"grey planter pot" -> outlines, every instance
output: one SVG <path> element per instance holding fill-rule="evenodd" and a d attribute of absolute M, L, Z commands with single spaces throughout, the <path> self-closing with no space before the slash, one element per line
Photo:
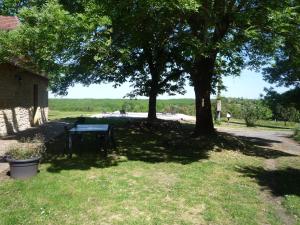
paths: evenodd
<path fill-rule="evenodd" d="M 35 158 L 24 160 L 17 160 L 6 158 L 8 159 L 6 159 L 10 166 L 10 177 L 16 179 L 24 179 L 29 178 L 36 175 L 38 171 L 38 166 L 40 161 L 40 157 L 36 158 Z"/>

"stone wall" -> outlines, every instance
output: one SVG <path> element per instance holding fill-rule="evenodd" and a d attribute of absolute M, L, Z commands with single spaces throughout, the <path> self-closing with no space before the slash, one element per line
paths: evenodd
<path fill-rule="evenodd" d="M 36 75 L 17 67 L 9 64 L 0 64 L 0 136 L 15 133 L 27 129 L 34 125 L 45 123 L 48 119 L 48 91 L 47 93 L 48 80 L 41 76 Z M 38 92 L 38 96 L 36 104 L 37 108 L 34 108 L 34 85 L 37 85 Z"/>

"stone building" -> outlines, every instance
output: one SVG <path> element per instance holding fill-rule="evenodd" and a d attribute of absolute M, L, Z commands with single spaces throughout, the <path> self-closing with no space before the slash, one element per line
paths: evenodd
<path fill-rule="evenodd" d="M 41 124 L 47 121 L 48 117 L 48 94 L 47 90 L 48 84 L 48 79 L 46 75 L 40 74 L 31 69 L 23 65 L 20 62 L 0 63 L 0 136 L 15 133 L 26 129 L 32 126 Z M 0 30 L 12 30 L 19 24 L 16 17 L 6 17 L 0 16 Z"/>

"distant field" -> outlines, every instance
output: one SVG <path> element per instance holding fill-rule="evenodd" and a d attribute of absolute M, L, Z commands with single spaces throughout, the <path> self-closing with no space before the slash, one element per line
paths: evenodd
<path fill-rule="evenodd" d="M 81 112 L 110 112 L 117 111 L 121 109 L 132 112 L 147 112 L 148 108 L 148 100 L 144 100 L 112 99 L 50 99 L 49 104 L 50 110 L 56 111 Z M 170 100 L 158 100 L 157 105 L 157 112 L 166 112 L 183 113 L 191 115 L 195 115 L 194 103 L 194 99 L 174 99 Z"/>
<path fill-rule="evenodd" d="M 49 99 L 49 107 L 50 108 L 49 117 L 50 120 L 54 120 L 69 117 L 76 117 L 82 115 L 86 116 L 96 114 L 107 112 L 111 112 L 118 111 L 123 108 L 127 112 L 148 112 L 148 99 L 141 100 L 115 99 Z M 170 99 L 166 100 L 158 100 L 157 105 L 157 112 L 174 113 L 181 113 L 189 115 L 195 115 L 195 110 L 194 99 Z M 280 128 L 284 129 L 289 128 L 294 128 L 298 126 L 298 124 L 294 122 L 287 122 L 286 125 L 281 121 L 260 120 L 256 122 L 258 127 L 273 128 Z M 229 121 L 237 126 L 245 126 L 244 120 L 238 118 L 235 116 Z M 212 100 L 212 109 L 214 112 L 214 105 L 215 101 Z M 226 122 L 226 119 L 223 114 L 223 122 Z M 223 104 L 224 108 L 227 105 Z M 225 108 L 223 112 L 226 112 Z"/>
<path fill-rule="evenodd" d="M 80 116 L 90 116 L 95 114 L 99 114 L 99 112 L 92 112 L 74 111 L 64 111 L 50 110 L 49 113 L 49 120 L 51 121 L 55 120 L 59 120 L 69 118 L 76 118 Z"/>

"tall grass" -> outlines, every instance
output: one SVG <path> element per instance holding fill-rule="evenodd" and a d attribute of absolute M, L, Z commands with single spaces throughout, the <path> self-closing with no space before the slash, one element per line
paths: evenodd
<path fill-rule="evenodd" d="M 294 135 L 294 139 L 300 143 L 300 128 L 296 128 L 298 129 L 295 129 Z"/>

